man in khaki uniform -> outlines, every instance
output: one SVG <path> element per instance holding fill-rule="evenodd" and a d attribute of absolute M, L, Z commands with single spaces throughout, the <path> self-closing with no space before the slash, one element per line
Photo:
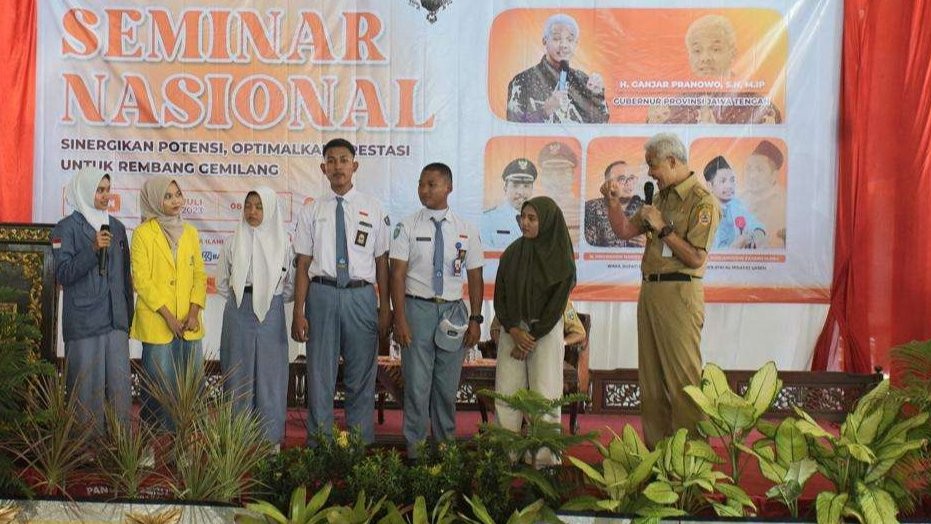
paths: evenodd
<path fill-rule="evenodd" d="M 642 261 L 643 282 L 638 303 L 638 347 L 642 421 L 646 443 L 651 447 L 683 426 L 693 431 L 702 414 L 682 389 L 687 385 L 699 385 L 701 370 L 700 340 L 704 317 L 704 303 L 702 283 L 708 251 L 714 239 L 721 213 L 714 197 L 688 168 L 686 148 L 675 134 L 661 133 L 651 138 L 644 146 L 650 177 L 658 182 L 659 192 L 653 205 L 645 205 L 628 220 L 620 201 L 621 190 L 617 181 L 608 180 L 601 187 L 613 231 L 623 240 L 640 234 L 649 233 Z"/>

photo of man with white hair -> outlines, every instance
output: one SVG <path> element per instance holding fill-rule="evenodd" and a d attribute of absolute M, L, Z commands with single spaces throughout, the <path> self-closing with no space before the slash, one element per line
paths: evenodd
<path fill-rule="evenodd" d="M 561 13 L 550 16 L 544 24 L 542 39 L 544 54 L 539 63 L 517 74 L 508 85 L 507 120 L 513 122 L 536 123 L 603 123 L 608 121 L 609 115 L 605 99 L 605 82 L 599 73 L 589 75 L 570 66 L 580 39 L 579 25 L 573 17 Z"/>

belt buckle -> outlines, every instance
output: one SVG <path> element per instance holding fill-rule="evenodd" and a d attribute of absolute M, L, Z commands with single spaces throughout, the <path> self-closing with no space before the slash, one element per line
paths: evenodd
<path fill-rule="evenodd" d="M 438 304 L 445 304 L 452 301 L 448 300 L 447 300 L 441 297 L 434 297 L 433 301 Z"/>

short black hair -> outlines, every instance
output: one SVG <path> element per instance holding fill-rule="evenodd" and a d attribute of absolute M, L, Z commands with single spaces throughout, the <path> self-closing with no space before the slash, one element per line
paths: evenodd
<path fill-rule="evenodd" d="M 613 168 L 619 165 L 624 165 L 625 167 L 628 163 L 624 160 L 618 160 L 611 163 L 605 168 L 604 175 L 605 179 L 609 178 L 609 174 Z"/>
<path fill-rule="evenodd" d="M 434 162 L 426 165 L 422 170 L 422 172 L 431 171 L 437 171 L 442 175 L 447 178 L 450 183 L 452 182 L 452 172 L 450 167 L 444 163 L 440 162 Z"/>
<path fill-rule="evenodd" d="M 709 182 L 712 182 L 719 170 L 731 169 L 731 166 L 723 156 L 719 155 L 708 162 L 703 171 L 704 178 Z"/>
<path fill-rule="evenodd" d="M 354 145 L 346 139 L 342 138 L 335 138 L 327 142 L 323 147 L 323 156 L 326 157 L 327 151 L 332 148 L 343 147 L 348 149 L 354 158 L 356 154 L 356 149 Z"/>

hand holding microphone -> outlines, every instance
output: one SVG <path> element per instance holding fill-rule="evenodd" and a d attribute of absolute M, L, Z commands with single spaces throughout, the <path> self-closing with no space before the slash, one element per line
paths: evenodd
<path fill-rule="evenodd" d="M 108 224 L 103 224 L 98 232 L 96 233 L 94 241 L 94 248 L 97 252 L 98 266 L 98 272 L 100 276 L 105 276 L 107 273 L 108 255 L 108 249 L 111 243 L 112 237 L 110 232 L 110 228 Z"/>

